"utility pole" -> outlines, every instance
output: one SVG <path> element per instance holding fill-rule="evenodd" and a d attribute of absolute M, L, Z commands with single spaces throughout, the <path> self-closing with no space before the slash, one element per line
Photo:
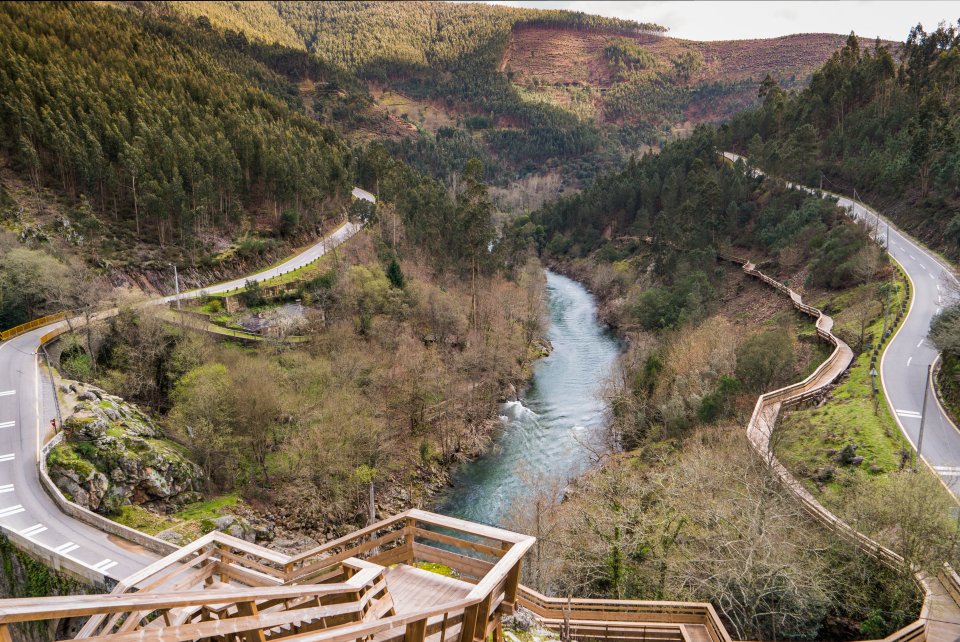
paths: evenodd
<path fill-rule="evenodd" d="M 181 301 L 178 274 L 177 266 L 174 263 L 175 286 L 177 309 L 179 313 L 181 310 Z"/>
<path fill-rule="evenodd" d="M 921 457 L 927 401 L 928 394 L 930 386 L 929 383 L 931 373 L 932 365 L 928 365 L 927 370 L 927 377 L 925 380 L 925 385 L 923 405 L 921 411 L 921 420 L 918 438 L 916 458 L 914 468 L 915 472 L 917 470 Z"/>

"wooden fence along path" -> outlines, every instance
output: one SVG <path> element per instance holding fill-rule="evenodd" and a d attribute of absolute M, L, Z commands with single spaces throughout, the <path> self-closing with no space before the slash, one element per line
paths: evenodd
<path fill-rule="evenodd" d="M 758 270 L 750 260 L 728 255 L 720 255 L 722 259 L 741 265 L 744 272 L 760 280 L 788 296 L 796 309 L 814 318 L 818 337 L 834 346 L 833 353 L 811 374 L 803 381 L 760 395 L 747 427 L 748 440 L 758 455 L 766 461 L 779 480 L 796 498 L 808 513 L 835 534 L 891 568 L 904 570 L 905 561 L 901 556 L 856 530 L 823 506 L 781 463 L 773 453 L 771 441 L 781 409 L 822 397 L 851 364 L 854 354 L 848 345 L 832 333 L 833 319 L 816 308 L 805 304 L 800 294 Z M 960 641 L 960 580 L 948 565 L 937 578 L 920 571 L 915 572 L 916 581 L 925 594 L 924 606 L 919 619 L 888 637 L 889 641 L 927 640 L 931 642 Z"/>
<path fill-rule="evenodd" d="M 91 616 L 76 638 L 120 642 L 185 642 L 192 640 L 259 642 L 283 639 L 298 642 L 425 642 L 478 642 L 490 636 L 501 639 L 500 616 L 514 612 L 522 559 L 534 541 L 531 537 L 416 510 L 410 510 L 299 555 L 290 556 L 214 531 L 120 582 L 111 594 L 0 600 L 0 642 L 10 640 L 8 624 L 64 617 Z M 444 564 L 459 573 L 456 579 L 417 568 L 423 562 Z"/>

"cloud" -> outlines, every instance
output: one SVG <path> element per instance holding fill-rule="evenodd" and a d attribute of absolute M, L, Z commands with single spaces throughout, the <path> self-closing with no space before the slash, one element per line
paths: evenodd
<path fill-rule="evenodd" d="M 763 2 L 730 1 L 716 2 L 687 0 L 676 2 L 643 2 L 529 1 L 519 0 L 489 3 L 523 7 L 554 8 L 656 23 L 666 26 L 675 37 L 699 40 L 718 40 L 773 37 L 797 33 L 824 32 L 845 34 L 853 31 L 866 38 L 879 37 L 890 40 L 904 40 L 911 27 L 920 22 L 929 30 L 942 21 L 955 24 L 960 16 L 960 6 L 957 2 L 933 1 L 898 2 L 855 0 L 820 2 L 809 1 Z"/>

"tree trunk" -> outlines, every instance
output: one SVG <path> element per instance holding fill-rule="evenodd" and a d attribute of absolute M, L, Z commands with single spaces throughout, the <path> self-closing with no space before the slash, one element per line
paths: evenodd
<path fill-rule="evenodd" d="M 472 285 L 471 290 L 471 325 L 475 330 L 477 326 L 477 299 L 476 282 L 477 270 L 476 257 L 473 256 L 471 268 L 472 275 L 471 276 Z"/>
<path fill-rule="evenodd" d="M 135 217 L 136 229 L 136 234 L 138 241 L 141 235 L 139 215 L 137 194 L 136 185 L 136 176 L 134 173 L 132 176 L 132 190 L 134 202 Z"/>

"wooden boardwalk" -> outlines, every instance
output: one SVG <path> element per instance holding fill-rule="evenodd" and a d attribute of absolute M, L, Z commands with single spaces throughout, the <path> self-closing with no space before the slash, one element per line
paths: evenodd
<path fill-rule="evenodd" d="M 960 596 L 960 579 L 952 569 L 946 567 L 944 572 L 936 578 L 928 576 L 923 577 L 922 583 L 927 593 L 922 618 L 926 616 L 925 637 L 928 642 L 955 642 L 960 641 L 960 607 L 956 601 Z"/>
<path fill-rule="evenodd" d="M 465 581 L 442 575 L 404 564 L 399 564 L 385 570 L 384 575 L 393 600 L 395 609 L 399 615 L 409 614 L 447 602 L 455 602 L 466 597 L 473 590 L 473 585 Z"/>

